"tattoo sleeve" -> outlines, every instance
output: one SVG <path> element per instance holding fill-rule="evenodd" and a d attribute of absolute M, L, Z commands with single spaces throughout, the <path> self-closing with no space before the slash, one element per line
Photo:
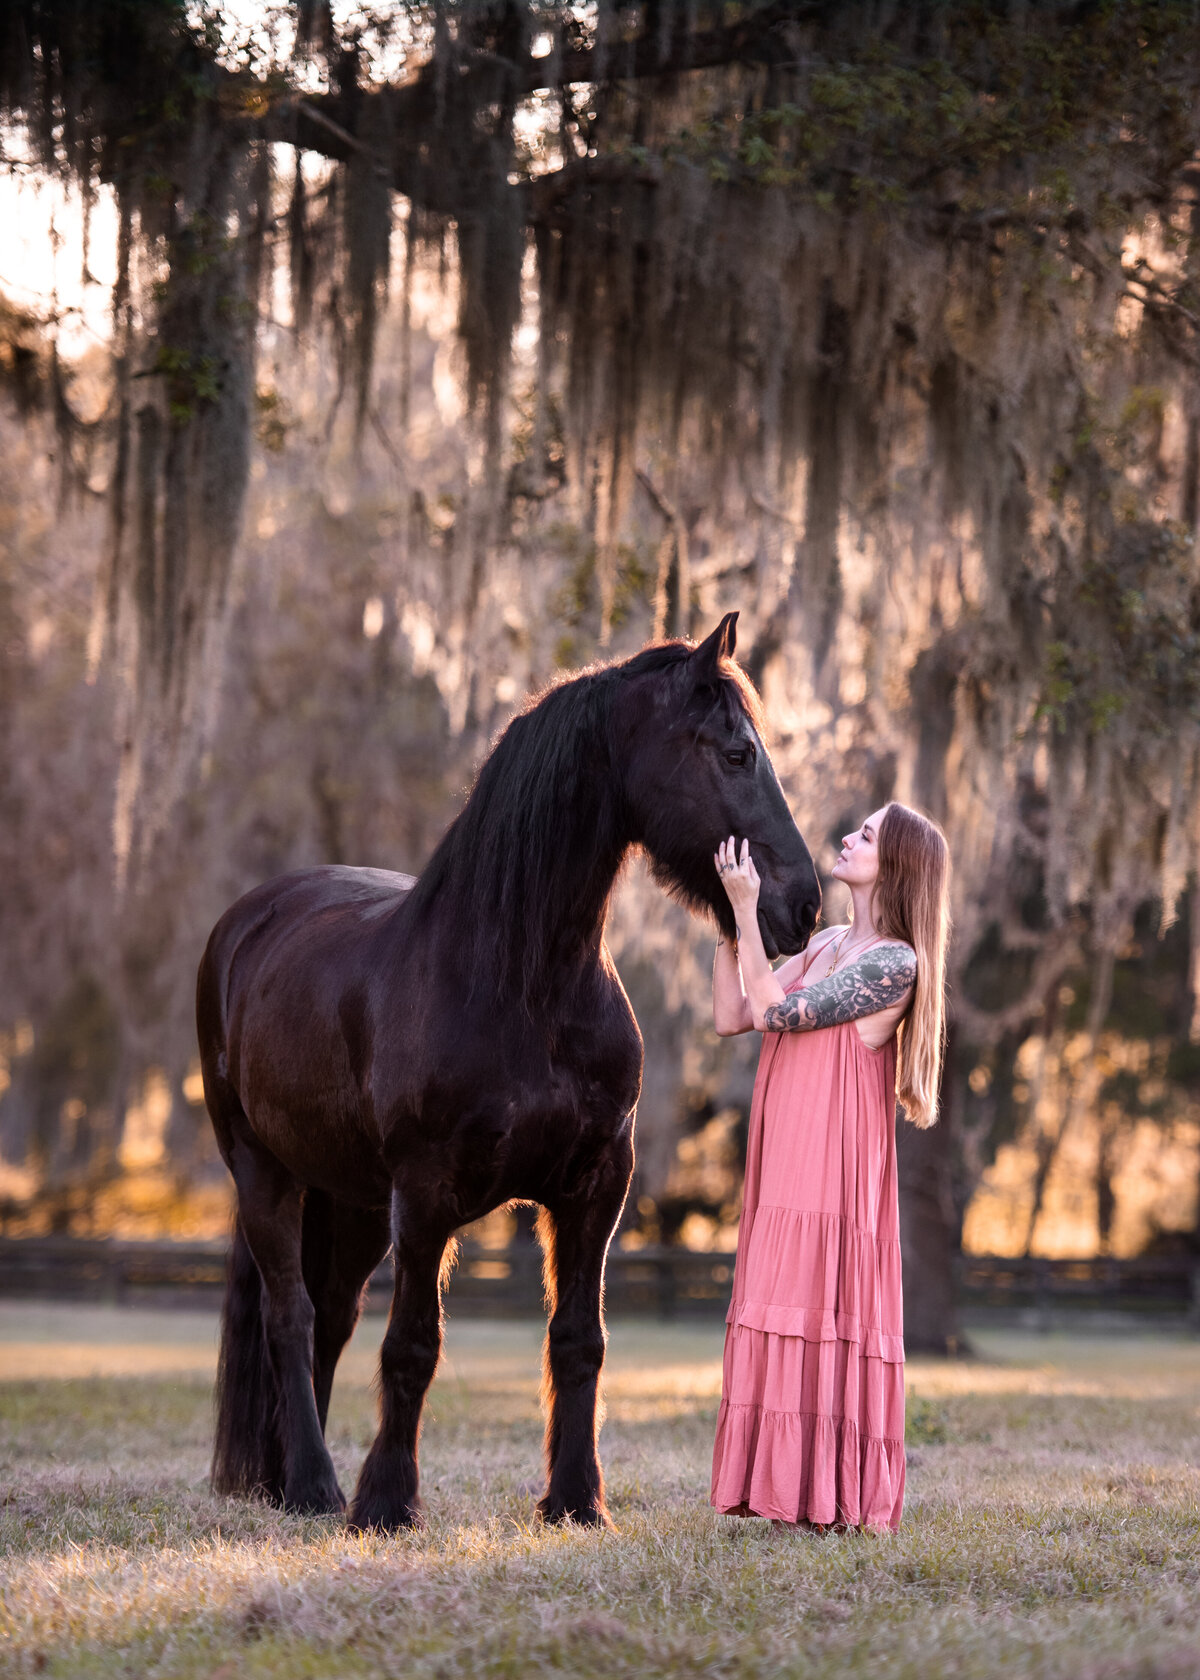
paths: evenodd
<path fill-rule="evenodd" d="M 864 1018 L 898 1003 L 915 982 L 917 970 L 916 956 L 907 946 L 887 945 L 871 950 L 839 972 L 834 973 L 766 1008 L 763 1018 L 765 1031 L 782 1032 L 807 1031 Z"/>

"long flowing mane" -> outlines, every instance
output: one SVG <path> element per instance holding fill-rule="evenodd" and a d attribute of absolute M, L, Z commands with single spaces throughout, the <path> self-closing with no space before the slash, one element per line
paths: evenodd
<path fill-rule="evenodd" d="M 582 940 L 602 932 L 612 882 L 631 837 L 612 727 L 613 703 L 620 686 L 634 679 L 676 671 L 695 650 L 683 640 L 653 644 L 622 664 L 589 668 L 544 690 L 509 724 L 481 768 L 467 803 L 440 841 L 409 900 L 417 915 L 437 898 L 450 894 L 461 949 L 473 972 L 512 981 L 527 1000 L 540 996 L 551 981 L 559 958 Z M 765 724 L 758 696 L 746 674 L 731 660 L 723 660 L 708 710 L 720 706 L 730 725 L 743 713 L 765 739 Z M 702 726 L 707 712 L 699 710 L 695 722 Z"/>

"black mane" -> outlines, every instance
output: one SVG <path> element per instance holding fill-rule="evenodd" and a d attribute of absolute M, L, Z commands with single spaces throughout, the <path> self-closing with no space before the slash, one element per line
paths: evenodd
<path fill-rule="evenodd" d="M 621 685 L 633 679 L 676 671 L 695 650 L 683 641 L 650 645 L 622 664 L 590 668 L 543 691 L 508 726 L 482 766 L 466 805 L 447 831 L 418 880 L 410 901 L 415 914 L 445 892 L 450 894 L 465 958 L 473 972 L 508 977 L 527 1000 L 538 998 L 553 980 L 559 959 L 602 933 L 613 880 L 631 839 L 629 815 L 623 806 L 612 731 L 613 703 Z M 733 661 L 723 661 L 711 705 L 721 705 L 730 724 L 744 714 L 763 732 L 761 708 L 751 682 Z"/>

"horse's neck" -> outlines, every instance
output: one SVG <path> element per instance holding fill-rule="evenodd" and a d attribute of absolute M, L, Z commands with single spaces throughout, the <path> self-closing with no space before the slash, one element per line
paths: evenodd
<path fill-rule="evenodd" d="M 526 864 L 525 876 L 484 872 L 476 855 L 462 845 L 446 856 L 418 900 L 439 918 L 449 914 L 463 943 L 459 949 L 478 982 L 490 974 L 503 992 L 516 984 L 529 1002 L 549 1003 L 557 988 L 600 962 L 611 891 L 634 836 L 628 832 L 619 790 L 599 780 L 587 787 L 585 798 L 564 788 L 558 801 L 547 799 L 545 812 L 535 816 L 535 828 L 552 836 L 553 844 L 534 857 L 520 850 L 508 860 Z M 581 756 L 586 753 L 587 741 L 580 741 Z"/>
<path fill-rule="evenodd" d="M 578 782 L 548 799 L 544 823 L 561 838 L 548 859 L 549 868 L 541 877 L 531 870 L 522 898 L 536 905 L 538 913 L 527 931 L 554 952 L 555 962 L 594 962 L 599 955 L 613 886 L 633 838 L 624 819 L 623 797 L 614 782 L 599 772 L 580 790 Z M 579 763 L 591 762 L 597 743 L 582 731 L 576 745 Z"/>
<path fill-rule="evenodd" d="M 561 958 L 591 962 L 597 958 L 602 947 L 612 890 L 631 841 L 614 826 L 608 833 L 592 835 L 594 845 L 585 850 L 576 846 L 562 861 L 563 867 L 549 887 L 546 904 L 556 906 L 552 925 L 540 930 L 552 939 L 556 953 Z M 540 883 L 530 881 L 530 890 L 537 893 Z"/>

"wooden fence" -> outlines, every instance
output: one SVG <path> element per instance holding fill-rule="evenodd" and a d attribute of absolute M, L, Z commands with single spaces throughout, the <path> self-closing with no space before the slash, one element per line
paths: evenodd
<path fill-rule="evenodd" d="M 1058 1260 L 963 1256 L 956 1262 L 959 1299 L 968 1320 L 1018 1322 L 1048 1327 L 1053 1323 L 1085 1321 L 1100 1312 L 1165 1324 L 1200 1326 L 1200 1261 L 1188 1257 Z M 0 1296 L 157 1305 L 217 1304 L 225 1281 L 225 1248 L 219 1243 L 152 1243 L 54 1238 L 0 1238 Z M 613 1249 L 608 1266 L 607 1299 L 610 1312 L 669 1318 L 723 1317 L 732 1285 L 732 1255 L 649 1247 L 639 1250 Z M 541 1311 L 541 1255 L 533 1244 L 496 1252 L 465 1245 L 449 1286 L 448 1309 L 466 1316 L 521 1317 Z M 370 1281 L 370 1307 L 385 1309 L 390 1292 L 390 1271 L 386 1262 Z"/>

